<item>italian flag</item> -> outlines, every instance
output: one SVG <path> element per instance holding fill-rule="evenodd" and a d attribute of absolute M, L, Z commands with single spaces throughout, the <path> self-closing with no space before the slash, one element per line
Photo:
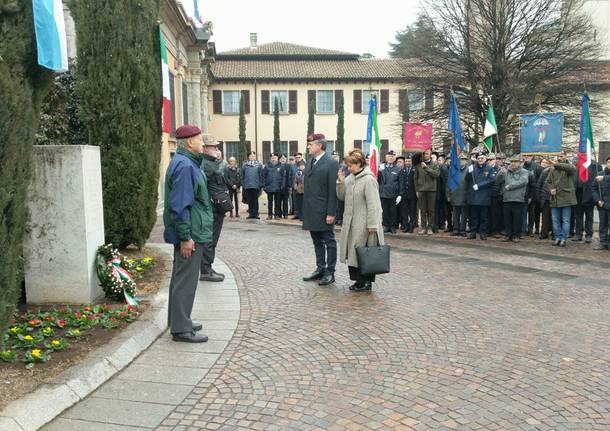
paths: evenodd
<path fill-rule="evenodd" d="M 486 118 L 483 134 L 484 143 L 487 148 L 490 153 L 493 147 L 493 143 L 492 136 L 497 134 L 497 129 L 493 107 L 490 99 L 489 107 Z"/>
<path fill-rule="evenodd" d="M 163 93 L 162 122 L 162 131 L 169 134 L 171 130 L 171 99 L 170 92 L 169 73 L 167 57 L 167 51 L 163 34 L 160 29 L 160 45 L 162 72 Z"/>
<path fill-rule="evenodd" d="M 371 152 L 369 165 L 374 176 L 377 177 L 380 160 L 380 155 L 381 147 L 378 129 L 376 101 L 375 97 L 372 97 L 369 102 L 369 108 L 367 126 L 367 140 L 370 144 Z"/>
<path fill-rule="evenodd" d="M 585 92 L 582 97 L 582 104 L 580 124 L 580 131 L 577 168 L 578 166 L 580 180 L 586 183 L 589 179 L 589 173 L 588 169 L 591 164 L 594 150 L 594 144 L 590 117 L 589 108 L 589 97 Z"/>

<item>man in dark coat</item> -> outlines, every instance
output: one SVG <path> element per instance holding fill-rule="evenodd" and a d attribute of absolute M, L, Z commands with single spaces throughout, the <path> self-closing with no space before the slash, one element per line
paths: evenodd
<path fill-rule="evenodd" d="M 471 225 L 468 239 L 475 239 L 478 232 L 481 240 L 486 240 L 488 233 L 488 220 L 489 208 L 491 204 L 491 197 L 492 185 L 495 181 L 491 174 L 490 169 L 487 163 L 485 154 L 479 153 L 477 156 L 477 162 L 468 167 L 469 175 L 467 175 L 468 186 L 468 202 L 470 206 Z"/>
<path fill-rule="evenodd" d="M 235 157 L 230 157 L 227 165 L 224 169 L 224 173 L 225 181 L 229 189 L 229 195 L 232 203 L 234 203 L 235 217 L 239 218 L 239 191 L 241 187 L 241 170 L 237 164 Z M 233 209 L 230 213 L 230 217 L 233 218 Z"/>
<path fill-rule="evenodd" d="M 207 186 L 209 195 L 213 202 L 217 200 L 229 197 L 229 193 L 225 178 L 221 168 L 220 160 L 221 154 L 218 148 L 220 143 L 211 135 L 203 135 L 204 148 L 203 157 L 202 168 L 207 179 Z M 222 282 L 225 277 L 222 273 L 218 273 L 212 268 L 215 258 L 215 251 L 222 229 L 225 216 L 225 212 L 213 204 L 213 216 L 214 220 L 213 229 L 213 238 L 211 243 L 204 244 L 201 262 L 200 273 L 200 281 Z"/>
<path fill-rule="evenodd" d="M 271 155 L 270 160 L 263 170 L 262 177 L 264 190 L 267 194 L 268 208 L 268 215 L 267 220 L 272 220 L 274 216 L 278 219 L 282 218 L 281 203 L 281 193 L 285 183 L 286 171 L 279 162 L 279 156 L 275 153 Z"/>
<path fill-rule="evenodd" d="M 469 158 L 466 152 L 462 152 L 459 157 L 460 161 L 460 182 L 458 187 L 453 191 L 450 190 L 448 182 L 446 186 L 446 194 L 450 203 L 453 205 L 452 214 L 453 218 L 452 223 L 452 229 L 451 236 L 459 236 L 466 237 L 467 202 L 468 190 L 467 188 L 468 184 L 467 182 Z"/>
<path fill-rule="evenodd" d="M 545 189 L 544 185 L 550 171 L 549 162 L 548 158 L 544 157 L 541 161 L 542 170 L 536 185 L 536 199 L 538 202 L 541 212 L 541 218 L 540 239 L 549 239 L 549 233 L 552 232 L 552 227 L 550 203 L 549 199 L 550 197 L 549 192 Z"/>
<path fill-rule="evenodd" d="M 335 282 L 334 275 L 337 257 L 337 245 L 334 233 L 334 225 L 337 207 L 336 182 L 340 165 L 325 152 L 326 148 L 325 135 L 314 133 L 307 137 L 307 146 L 310 158 L 305 169 L 303 213 L 303 229 L 310 231 L 314 246 L 316 257 L 316 269 L 311 275 L 303 277 L 303 281 L 318 281 L 319 286 L 326 286 Z"/>
<path fill-rule="evenodd" d="M 404 160 L 404 166 L 400 172 L 400 194 L 402 199 L 399 205 L 400 222 L 402 231 L 412 233 L 417 226 L 417 197 L 415 187 L 414 177 L 415 169 L 413 168 L 411 155 L 407 155 Z"/>
<path fill-rule="evenodd" d="M 446 190 L 448 179 L 449 169 L 445 162 L 446 158 L 444 154 L 437 154 L 436 164 L 438 165 L 440 174 L 437 183 L 437 188 L 435 210 L 435 215 L 433 227 L 433 233 L 437 233 L 439 229 L 449 232 L 448 228 L 451 224 L 451 220 L 447 219 L 447 197 Z"/>
<path fill-rule="evenodd" d="M 588 168 L 589 180 L 584 182 L 580 179 L 580 175 L 575 175 L 575 186 L 577 203 L 574 207 L 575 227 L 575 234 L 571 241 L 582 241 L 583 237 L 583 231 L 585 234 L 585 243 L 591 243 L 593 234 L 593 220 L 594 208 L 596 203 L 593 197 L 593 187 L 597 187 L 594 178 L 602 171 L 602 167 L 594 160 Z"/>
<path fill-rule="evenodd" d="M 262 187 L 262 174 L 263 168 L 260 162 L 256 158 L 256 153 L 251 151 L 248 155 L 248 161 L 242 166 L 242 183 L 245 200 L 248 206 L 248 219 L 259 219 L 259 211 L 258 200 Z"/>
<path fill-rule="evenodd" d="M 397 210 L 396 205 L 401 202 L 399 175 L 400 169 L 395 163 L 395 157 L 396 155 L 394 151 L 389 151 L 386 155 L 386 162 L 380 166 L 377 178 L 379 186 L 379 192 L 382 209 L 382 216 L 384 232 L 389 233 L 396 233 L 395 227 L 397 216 Z"/>
<path fill-rule="evenodd" d="M 592 188 L 593 199 L 595 200 L 599 213 L 599 245 L 594 248 L 598 250 L 610 250 L 610 155 L 606 159 L 606 167 L 604 170 L 597 173 L 594 179 L 595 182 Z"/>

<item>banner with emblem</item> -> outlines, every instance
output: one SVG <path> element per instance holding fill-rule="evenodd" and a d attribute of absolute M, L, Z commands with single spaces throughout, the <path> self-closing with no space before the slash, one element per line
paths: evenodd
<path fill-rule="evenodd" d="M 432 149 L 432 123 L 404 123 L 404 138 L 403 147 L 406 151 L 421 152 Z"/>
<path fill-rule="evenodd" d="M 561 153 L 564 116 L 562 112 L 556 113 L 542 113 L 520 114 L 520 132 L 521 154 L 557 154 Z"/>

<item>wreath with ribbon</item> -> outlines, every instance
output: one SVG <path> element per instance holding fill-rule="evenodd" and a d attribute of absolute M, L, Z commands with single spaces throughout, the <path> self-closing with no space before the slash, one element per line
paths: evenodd
<path fill-rule="evenodd" d="M 96 270 L 100 284 L 107 298 L 119 301 L 125 301 L 128 305 L 137 306 L 138 302 L 135 297 L 136 291 L 136 284 L 128 269 L 130 266 L 124 257 L 121 256 L 117 249 L 113 249 L 112 244 L 107 244 L 99 247 L 97 251 L 96 262 Z"/>

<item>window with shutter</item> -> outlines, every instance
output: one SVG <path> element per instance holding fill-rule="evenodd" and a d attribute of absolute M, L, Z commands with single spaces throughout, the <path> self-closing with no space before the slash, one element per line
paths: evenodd
<path fill-rule="evenodd" d="M 379 112 L 382 113 L 388 113 L 389 111 L 389 90 L 385 89 L 381 90 L 380 91 L 380 105 Z"/>
<path fill-rule="evenodd" d="M 266 163 L 270 160 L 271 150 L 271 141 L 262 141 L 263 158 L 261 162 Z"/>
<path fill-rule="evenodd" d="M 216 114 L 222 114 L 222 91 L 220 90 L 213 90 L 213 113 Z"/>
<path fill-rule="evenodd" d="M 419 89 L 416 89 L 408 91 L 409 104 L 409 108 L 410 112 L 415 112 L 422 111 L 424 107 L 424 97 L 423 90 Z"/>
<path fill-rule="evenodd" d="M 308 111 L 309 113 L 309 108 L 313 103 L 314 109 L 314 113 L 316 109 L 316 90 L 308 90 Z"/>
<path fill-rule="evenodd" d="M 362 147 L 362 140 L 354 140 L 354 149 L 360 149 L 361 151 Z"/>
<path fill-rule="evenodd" d="M 289 113 L 289 91 L 270 91 L 270 99 L 271 103 L 270 105 L 271 115 L 274 111 L 276 102 L 277 102 L 280 115 L 281 114 L 285 114 Z"/>
<path fill-rule="evenodd" d="M 343 96 L 343 90 L 335 90 L 334 93 L 334 112 L 337 113 L 339 112 L 339 103 L 341 99 Z"/>
<path fill-rule="evenodd" d="M 267 90 L 262 90 L 261 93 L 261 110 L 262 114 L 270 114 L 270 92 Z"/>
<path fill-rule="evenodd" d="M 224 142 L 220 140 L 218 148 L 221 151 L 222 155 L 222 159 L 226 160 L 226 155 L 224 149 Z"/>
<path fill-rule="evenodd" d="M 424 100 L 425 108 L 425 112 L 429 112 L 433 111 L 434 107 L 434 91 L 431 89 L 426 89 L 425 92 L 425 102 Z"/>
<path fill-rule="evenodd" d="M 170 136 L 175 137 L 176 129 L 177 128 L 175 111 L 176 107 L 175 88 L 175 77 L 170 71 L 169 76 L 170 97 L 170 101 L 171 129 Z"/>
<path fill-rule="evenodd" d="M 239 114 L 240 102 L 241 93 L 238 91 L 231 90 L 233 91 L 222 91 L 222 98 L 223 101 L 222 106 L 222 114 L 233 115 Z"/>
<path fill-rule="evenodd" d="M 377 110 L 379 113 L 380 105 L 380 94 L 379 90 L 364 90 L 360 93 L 362 94 L 361 99 L 361 113 L 368 114 L 369 110 L 369 104 L 371 99 L 375 96 L 377 103 Z"/>
<path fill-rule="evenodd" d="M 334 94 L 332 90 L 318 90 L 316 96 L 317 103 L 316 110 L 317 114 L 334 114 L 334 101 L 333 103 Z"/>
<path fill-rule="evenodd" d="M 298 141 L 294 140 L 290 140 L 292 141 L 289 141 L 289 154 L 290 156 L 294 156 L 298 151 Z"/>
<path fill-rule="evenodd" d="M 182 82 L 182 123 L 185 124 L 189 124 L 188 109 L 188 86 L 186 82 Z"/>
<path fill-rule="evenodd" d="M 248 154 L 252 151 L 251 146 L 251 141 L 246 141 L 246 154 Z"/>
<path fill-rule="evenodd" d="M 385 158 L 385 154 L 389 151 L 389 140 L 385 139 L 380 139 L 381 149 L 381 156 Z"/>
<path fill-rule="evenodd" d="M 242 90 L 241 95 L 244 101 L 244 112 L 245 114 L 249 114 L 250 112 L 250 91 L 248 90 Z"/>
<path fill-rule="evenodd" d="M 297 91 L 295 90 L 290 90 L 289 93 L 289 113 L 292 114 L 297 114 L 297 105 L 298 107 L 297 98 Z"/>
<path fill-rule="evenodd" d="M 360 90 L 354 90 L 353 93 L 353 112 L 356 113 L 362 113 L 362 91 Z"/>

